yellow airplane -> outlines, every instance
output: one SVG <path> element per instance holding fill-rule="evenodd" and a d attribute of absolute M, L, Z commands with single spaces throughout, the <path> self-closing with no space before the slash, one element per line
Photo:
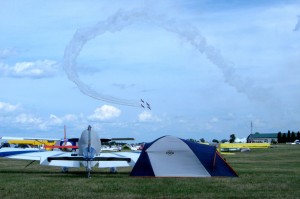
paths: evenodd
<path fill-rule="evenodd" d="M 12 144 L 19 145 L 23 144 L 32 146 L 37 147 L 45 147 L 47 151 L 48 150 L 53 150 L 50 148 L 46 148 L 46 146 L 54 146 L 58 140 L 56 139 L 41 139 L 29 138 L 25 138 L 7 137 L 3 137 L 1 138 L 7 140 L 7 143 Z"/>
<path fill-rule="evenodd" d="M 245 148 L 268 148 L 270 147 L 270 143 L 220 143 L 217 150 L 223 154 L 231 154 L 223 151 L 236 151 Z"/>

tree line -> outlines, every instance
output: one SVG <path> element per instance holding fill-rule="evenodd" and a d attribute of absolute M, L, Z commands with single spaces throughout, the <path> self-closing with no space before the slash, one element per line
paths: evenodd
<path fill-rule="evenodd" d="M 214 139 L 211 141 L 214 143 L 223 143 L 227 142 L 234 143 L 236 138 L 235 134 L 231 134 L 229 140 L 227 139 L 223 139 L 219 141 L 220 140 Z M 194 142 L 199 142 L 195 139 L 191 138 L 187 140 Z M 206 142 L 204 138 L 202 138 L 198 141 L 203 143 Z"/>
<path fill-rule="evenodd" d="M 284 133 L 278 132 L 277 137 L 278 144 L 279 143 L 294 142 L 296 140 L 300 140 L 300 131 L 297 132 L 297 133 L 293 131 L 291 133 L 289 129 L 287 133 Z"/>

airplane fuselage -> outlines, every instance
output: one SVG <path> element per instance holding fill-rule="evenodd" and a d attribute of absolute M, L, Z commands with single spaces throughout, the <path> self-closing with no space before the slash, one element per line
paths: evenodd
<path fill-rule="evenodd" d="M 89 126 L 88 129 L 83 131 L 78 142 L 79 151 L 78 155 L 81 156 L 83 156 L 84 160 L 85 161 L 81 161 L 81 164 L 87 169 L 88 173 L 89 173 L 93 166 L 94 167 L 97 163 L 97 161 L 92 161 L 95 157 L 96 156 L 100 156 L 101 148 L 101 143 L 98 135 L 96 132 L 92 131 L 91 126 Z"/>
<path fill-rule="evenodd" d="M 96 156 L 100 155 L 101 149 L 101 143 L 98 134 L 90 129 L 88 129 L 83 131 L 78 142 L 79 153 L 77 154 L 80 156 L 82 156 L 88 159 L 90 159 Z"/>

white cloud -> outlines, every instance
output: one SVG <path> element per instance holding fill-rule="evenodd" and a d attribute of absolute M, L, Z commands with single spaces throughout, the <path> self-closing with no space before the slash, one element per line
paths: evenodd
<path fill-rule="evenodd" d="M 88 119 L 93 120 L 107 120 L 112 118 L 119 117 L 121 113 L 121 110 L 113 106 L 108 105 L 104 105 L 100 107 L 99 107 L 94 110 L 94 114 L 90 115 L 88 118 Z"/>
<path fill-rule="evenodd" d="M 152 113 L 147 111 L 144 111 L 138 115 L 138 120 L 141 122 L 153 121 L 158 122 L 162 120 L 160 119 L 156 116 L 152 115 Z"/>
<path fill-rule="evenodd" d="M 77 120 L 78 118 L 77 116 L 72 114 L 68 114 L 64 116 L 60 117 L 53 114 L 50 114 L 48 118 L 43 118 L 36 116 L 35 116 L 31 114 L 23 113 L 21 114 L 20 114 L 15 117 L 11 117 L 10 121 L 8 121 L 6 122 L 13 123 L 17 123 L 21 125 L 23 129 L 24 128 L 29 129 L 33 129 L 48 130 L 54 127 L 60 127 L 66 122 L 73 122 Z"/>
<path fill-rule="evenodd" d="M 41 123 L 40 123 L 38 127 L 42 130 L 48 130 L 52 127 L 62 127 L 63 124 L 76 121 L 78 120 L 78 117 L 76 115 L 72 114 L 68 114 L 64 116 L 60 117 L 53 114 L 50 114 L 49 118 L 43 122 Z"/>
<path fill-rule="evenodd" d="M 45 121 L 40 123 L 38 126 L 41 130 L 48 130 L 49 128 L 49 127 L 53 126 L 62 125 L 63 123 L 63 119 L 53 114 L 50 114 L 49 118 L 47 118 L 49 119 Z"/>
<path fill-rule="evenodd" d="M 18 104 L 16 105 L 12 105 L 8 103 L 2 102 L 0 102 L 0 111 L 11 112 L 12 112 L 18 109 L 19 105 Z"/>
<path fill-rule="evenodd" d="M 65 121 L 75 121 L 79 118 L 75 115 L 73 114 L 68 114 L 64 116 L 63 119 Z"/>
<path fill-rule="evenodd" d="M 17 128 L 28 129 L 43 130 L 47 130 L 55 128 L 60 127 L 65 123 L 69 124 L 75 122 L 77 125 L 78 121 L 86 121 L 85 117 L 82 115 L 67 114 L 63 116 L 58 116 L 54 114 L 51 114 L 47 117 L 46 118 L 42 116 L 26 112 L 19 112 L 23 110 L 23 108 L 18 104 L 12 104 L 0 101 L 0 116 L 1 126 L 14 126 Z"/>
<path fill-rule="evenodd" d="M 54 124 L 54 125 L 58 124 L 62 124 L 63 123 L 63 119 L 60 118 L 55 115 L 51 114 L 48 121 L 50 124 Z"/>
<path fill-rule="evenodd" d="M 207 130 L 214 130 L 220 121 L 217 117 L 214 117 L 211 119 L 207 122 L 206 121 L 205 128 Z"/>
<path fill-rule="evenodd" d="M 0 63 L 0 71 L 2 76 L 5 76 L 22 78 L 26 77 L 31 78 L 40 78 L 53 76 L 57 69 L 58 64 L 54 61 L 48 60 L 38 60 L 34 62 L 19 62 L 14 65 L 15 66 L 10 66 L 6 64 L 2 63 Z"/>
<path fill-rule="evenodd" d="M 215 123 L 219 122 L 219 119 L 217 117 L 213 117 L 210 121 L 211 123 Z"/>
<path fill-rule="evenodd" d="M 142 122 L 151 120 L 152 118 L 152 114 L 149 112 L 145 111 L 140 114 L 138 116 L 139 121 L 143 121 Z"/>
<path fill-rule="evenodd" d="M 19 114 L 15 119 L 16 124 L 17 123 L 24 124 L 39 124 L 43 121 L 39 118 L 28 114 L 22 113 L 23 114 Z"/>
<path fill-rule="evenodd" d="M 230 112 L 223 118 L 226 120 L 234 120 L 236 118 L 235 114 L 234 114 Z"/>
<path fill-rule="evenodd" d="M 6 49 L 1 49 L 0 52 L 0 59 L 5 59 L 6 58 L 14 55 L 17 54 L 16 50 L 12 48 L 4 48 Z"/>

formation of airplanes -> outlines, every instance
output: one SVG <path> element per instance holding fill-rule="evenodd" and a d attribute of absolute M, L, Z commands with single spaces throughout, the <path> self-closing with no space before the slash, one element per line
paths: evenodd
<path fill-rule="evenodd" d="M 63 168 L 63 171 L 67 171 L 68 168 L 77 167 L 81 166 L 85 167 L 87 172 L 87 176 L 90 177 L 90 173 L 93 167 L 98 166 L 100 168 L 102 168 L 132 167 L 136 162 L 140 154 L 136 152 L 116 152 L 102 153 L 101 148 L 101 140 L 96 132 L 92 130 L 92 126 L 88 126 L 88 128 L 82 132 L 80 138 L 76 138 L 68 139 L 65 137 L 59 146 L 52 146 L 52 148 L 60 148 L 61 150 L 54 150 L 48 151 L 43 149 L 33 148 L 16 148 L 4 147 L 0 148 L 0 157 L 5 158 L 19 159 L 26 160 L 39 161 L 41 165 L 54 166 L 58 166 Z M 12 138 L 10 137 L 2 137 L 2 139 Z M 123 138 L 116 138 L 116 140 L 120 140 Z M 41 140 L 44 138 L 39 138 L 37 139 Z M 62 150 L 67 148 L 69 150 Z"/>
<path fill-rule="evenodd" d="M 143 99 L 139 100 L 141 101 L 141 107 L 143 108 L 147 107 L 150 111 L 151 109 L 150 105 L 147 101 L 146 103 Z"/>

